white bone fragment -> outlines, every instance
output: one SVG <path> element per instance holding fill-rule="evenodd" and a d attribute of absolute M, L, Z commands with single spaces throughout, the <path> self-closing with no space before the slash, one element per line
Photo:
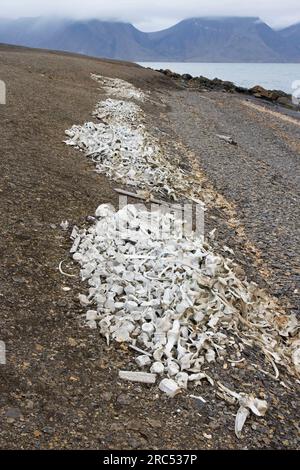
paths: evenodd
<path fill-rule="evenodd" d="M 108 216 L 115 212 L 115 209 L 113 205 L 111 204 L 105 204 L 107 205 L 102 205 L 98 207 L 95 213 L 95 216 L 98 218 L 103 218 Z"/>
<path fill-rule="evenodd" d="M 216 354 L 214 350 L 213 349 L 209 349 L 206 354 L 205 357 L 208 363 L 210 363 L 215 362 L 216 358 Z"/>
<path fill-rule="evenodd" d="M 249 409 L 243 406 L 241 406 L 238 411 L 236 416 L 235 423 L 235 433 L 238 438 L 241 438 L 241 433 L 245 423 L 250 413 Z"/>
<path fill-rule="evenodd" d="M 60 225 L 61 229 L 65 231 L 67 231 L 69 227 L 69 223 L 66 219 L 65 221 L 62 221 Z"/>
<path fill-rule="evenodd" d="M 217 133 L 217 137 L 222 140 L 229 144 L 233 145 L 237 145 L 237 141 L 236 143 L 231 136 L 222 135 L 218 135 Z"/>
<path fill-rule="evenodd" d="M 137 352 L 141 353 L 143 355 L 149 355 L 147 356 L 152 357 L 152 354 L 146 351 L 142 350 L 142 349 L 135 346 L 136 345 L 129 344 L 129 348 L 130 348 L 136 351 Z"/>
<path fill-rule="evenodd" d="M 179 373 L 180 368 L 178 364 L 172 360 L 168 360 L 167 367 L 167 371 L 170 377 L 174 376 Z"/>
<path fill-rule="evenodd" d="M 189 395 L 191 399 L 192 398 L 198 400 L 205 404 L 206 403 L 208 402 L 202 397 L 201 396 Z"/>
<path fill-rule="evenodd" d="M 135 360 L 139 367 L 144 367 L 150 364 L 151 364 L 151 360 L 149 356 L 147 355 L 140 355 L 142 356 L 138 356 Z"/>
<path fill-rule="evenodd" d="M 181 372 L 176 375 L 175 380 L 179 387 L 185 389 L 187 389 L 188 382 L 188 378 L 189 378 L 188 374 L 184 372 Z"/>
<path fill-rule="evenodd" d="M 119 378 L 123 380 L 150 384 L 154 384 L 156 381 L 156 375 L 154 374 L 147 373 L 141 372 L 121 371 L 119 371 Z"/>
<path fill-rule="evenodd" d="M 80 294 L 79 293 L 78 298 L 79 300 L 81 305 L 86 307 L 87 306 L 91 303 L 90 302 L 86 295 Z"/>
<path fill-rule="evenodd" d="M 168 341 L 166 347 L 165 346 L 165 351 L 166 355 L 169 355 L 174 346 L 177 342 L 179 338 L 180 326 L 180 322 L 177 320 L 175 320 L 172 328 L 167 334 Z"/>
<path fill-rule="evenodd" d="M 163 392 L 167 394 L 169 397 L 173 397 L 178 394 L 181 390 L 181 389 L 174 380 L 170 379 L 164 379 L 160 382 L 159 387 L 159 389 Z"/>
<path fill-rule="evenodd" d="M 156 374 L 163 374 L 164 372 L 164 366 L 162 362 L 159 362 L 157 361 L 153 363 L 151 367 L 150 372 Z"/>
<path fill-rule="evenodd" d="M 67 273 L 63 271 L 62 266 L 64 261 L 61 261 L 59 264 L 59 270 L 62 275 L 69 277 L 76 277 L 76 275 L 72 275 Z"/>
<path fill-rule="evenodd" d="M 86 316 L 86 320 L 89 321 L 94 321 L 98 318 L 98 314 L 97 311 L 92 310 L 88 310 L 90 311 L 87 311 Z"/>

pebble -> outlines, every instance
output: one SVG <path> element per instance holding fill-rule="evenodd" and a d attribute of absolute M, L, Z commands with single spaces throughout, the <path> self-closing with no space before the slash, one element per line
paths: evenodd
<path fill-rule="evenodd" d="M 44 428 L 43 427 L 43 432 L 46 434 L 54 434 L 55 430 L 51 427 L 47 426 Z"/>
<path fill-rule="evenodd" d="M 113 396 L 114 395 L 110 392 L 103 392 L 101 396 L 101 397 L 104 401 L 109 402 L 112 400 Z"/>
<path fill-rule="evenodd" d="M 149 425 L 153 428 L 158 428 L 158 429 L 162 427 L 162 425 L 160 421 L 155 419 L 149 418 L 148 417 L 147 421 Z"/>
<path fill-rule="evenodd" d="M 118 404 L 124 406 L 130 405 L 131 401 L 131 398 L 127 395 L 122 394 L 118 396 L 116 401 L 117 401 Z"/>
<path fill-rule="evenodd" d="M 78 346 L 76 345 L 78 344 L 76 340 L 72 338 L 68 338 L 68 344 L 72 347 Z"/>
<path fill-rule="evenodd" d="M 7 418 L 15 420 L 15 419 L 19 419 L 23 417 L 22 413 L 20 409 L 15 407 L 11 407 L 13 408 L 8 408 L 5 413 L 5 415 Z"/>
<path fill-rule="evenodd" d="M 31 400 L 26 400 L 25 408 L 26 407 L 28 409 L 33 409 L 34 407 L 34 402 Z"/>

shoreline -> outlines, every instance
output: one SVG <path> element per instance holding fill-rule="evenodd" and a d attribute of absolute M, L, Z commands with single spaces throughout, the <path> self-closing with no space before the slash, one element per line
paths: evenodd
<path fill-rule="evenodd" d="M 230 93 L 236 93 L 246 95 L 250 97 L 254 97 L 283 107 L 295 111 L 300 111 L 300 101 L 298 105 L 293 103 L 292 99 L 292 95 L 280 90 L 271 89 L 266 89 L 259 85 L 256 85 L 250 88 L 247 88 L 236 85 L 234 82 L 220 79 L 218 78 L 210 79 L 203 76 L 193 76 L 187 73 L 181 74 L 172 71 L 168 69 L 156 69 L 155 71 L 160 73 L 172 79 L 181 86 L 200 91 L 222 91 Z"/>

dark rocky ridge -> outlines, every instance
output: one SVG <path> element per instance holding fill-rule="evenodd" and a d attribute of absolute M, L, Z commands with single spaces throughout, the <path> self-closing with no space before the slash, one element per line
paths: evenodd
<path fill-rule="evenodd" d="M 189 74 L 179 74 L 167 69 L 159 69 L 157 71 L 174 80 L 178 84 L 186 88 L 190 88 L 205 91 L 222 91 L 232 93 L 238 93 L 256 97 L 274 104 L 280 105 L 296 111 L 300 110 L 300 105 L 295 105 L 292 100 L 292 95 L 286 93 L 280 90 L 267 90 L 258 85 L 249 89 L 235 85 L 233 82 L 221 80 L 217 78 L 211 79 L 202 76 L 194 77 Z"/>

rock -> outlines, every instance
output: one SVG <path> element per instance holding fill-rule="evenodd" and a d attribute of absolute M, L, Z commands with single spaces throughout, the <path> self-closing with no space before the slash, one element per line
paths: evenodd
<path fill-rule="evenodd" d="M 268 90 L 258 85 L 248 89 L 243 87 L 237 86 L 232 82 L 228 81 L 224 81 L 218 78 L 211 79 L 201 76 L 197 77 L 193 77 L 189 74 L 185 74 L 181 75 L 173 72 L 170 70 L 160 70 L 158 71 L 175 80 L 179 80 L 181 84 L 191 88 L 197 88 L 203 90 L 212 90 L 221 91 L 229 93 L 235 93 L 250 94 L 258 98 L 273 102 L 277 102 L 282 105 L 292 109 L 298 109 L 298 107 L 292 103 L 291 96 L 280 90 Z"/>
<path fill-rule="evenodd" d="M 26 400 L 26 405 L 25 405 L 27 409 L 31 409 L 31 411 L 34 407 L 34 402 L 31 400 Z"/>
<path fill-rule="evenodd" d="M 13 408 L 8 408 L 5 413 L 5 415 L 8 419 L 9 418 L 16 420 L 14 419 L 19 419 L 23 417 L 22 413 L 20 409 L 15 407 L 11 407 Z"/>
<path fill-rule="evenodd" d="M 96 218 L 92 216 L 88 216 L 87 215 L 86 220 L 89 224 L 94 224 L 96 220 Z"/>
<path fill-rule="evenodd" d="M 244 88 L 240 87 L 236 87 L 235 83 L 228 81 L 224 81 L 220 79 L 216 78 L 212 80 L 202 76 L 197 77 L 193 77 L 189 74 L 185 74 L 181 75 L 173 72 L 169 70 L 160 70 L 160 72 L 169 77 L 176 80 L 180 80 L 180 83 L 192 88 L 198 88 L 208 90 L 215 90 L 228 92 L 232 93 L 238 91 L 244 93 L 248 92 L 248 90 Z"/>
<path fill-rule="evenodd" d="M 175 73 L 168 69 L 164 70 L 158 70 L 162 73 L 168 77 L 173 78 L 180 78 L 180 74 Z"/>
<path fill-rule="evenodd" d="M 251 94 L 253 94 L 255 97 L 260 98 L 271 99 L 271 95 L 269 91 L 260 86 L 256 86 L 254 87 L 253 87 L 249 90 Z"/>
<path fill-rule="evenodd" d="M 147 421 L 149 425 L 153 428 L 161 428 L 162 426 L 161 422 L 159 420 L 148 418 Z"/>
<path fill-rule="evenodd" d="M 138 440 L 134 437 L 129 437 L 127 441 L 130 448 L 133 449 L 138 449 L 145 445 L 145 441 L 144 439 L 140 439 Z"/>
<path fill-rule="evenodd" d="M 113 394 L 110 392 L 103 392 L 103 394 L 101 396 L 102 400 L 106 402 L 108 402 L 112 400 Z"/>
<path fill-rule="evenodd" d="M 131 401 L 130 397 L 127 395 L 122 394 L 117 397 L 117 403 L 120 405 L 125 406 L 130 405 Z"/>
<path fill-rule="evenodd" d="M 298 106 L 294 105 L 292 101 L 289 97 L 285 97 L 281 96 L 277 99 L 277 103 L 283 106 L 293 109 L 298 109 Z"/>
<path fill-rule="evenodd" d="M 189 81 L 193 79 L 193 77 L 189 74 L 183 74 L 182 77 L 183 79 Z"/>
<path fill-rule="evenodd" d="M 260 86 L 255 86 L 248 91 L 255 96 L 255 97 L 265 99 L 272 102 L 276 101 L 280 98 L 287 98 L 288 96 L 287 94 L 282 91 L 278 90 L 267 90 L 264 88 Z"/>
<path fill-rule="evenodd" d="M 223 82 L 221 81 L 222 90 L 223 88 L 226 91 L 232 92 L 236 90 L 236 87 L 233 82 L 227 81 L 223 81 Z"/>
<path fill-rule="evenodd" d="M 68 344 L 72 347 L 76 347 L 77 345 L 77 341 L 73 338 L 69 337 L 71 338 L 68 338 Z"/>
<path fill-rule="evenodd" d="M 53 428 L 49 426 L 45 426 L 47 427 L 43 428 L 43 432 L 46 434 L 52 435 L 55 432 Z"/>
<path fill-rule="evenodd" d="M 241 93 L 249 93 L 249 90 L 248 89 L 244 87 L 236 86 L 236 92 Z"/>
<path fill-rule="evenodd" d="M 21 277 L 15 276 L 12 277 L 12 278 L 15 283 L 20 284 L 24 284 L 26 283 L 26 279 Z"/>

